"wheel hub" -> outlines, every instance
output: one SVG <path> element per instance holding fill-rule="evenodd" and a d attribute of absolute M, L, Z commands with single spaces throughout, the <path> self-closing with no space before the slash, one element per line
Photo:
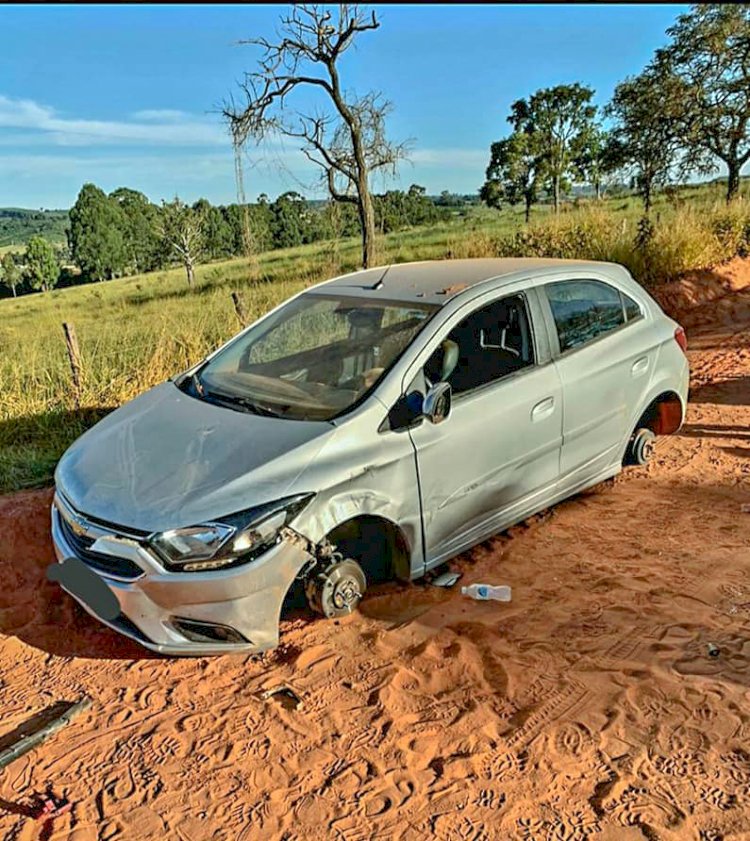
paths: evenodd
<path fill-rule="evenodd" d="M 352 578 L 345 578 L 333 584 L 332 593 L 330 593 L 330 598 L 336 609 L 340 610 L 347 609 L 351 610 L 358 602 L 362 595 L 359 589 L 358 583 Z"/>
<path fill-rule="evenodd" d="M 366 590 L 366 578 L 360 566 L 350 558 L 339 562 L 335 562 L 309 579 L 306 588 L 308 600 L 313 609 L 329 618 L 350 614 L 355 611 Z"/>

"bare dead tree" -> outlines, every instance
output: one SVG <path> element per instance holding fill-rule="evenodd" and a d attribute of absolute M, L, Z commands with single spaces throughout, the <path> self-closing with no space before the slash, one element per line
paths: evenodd
<path fill-rule="evenodd" d="M 205 222 L 203 214 L 199 209 L 191 207 L 176 197 L 172 202 L 162 202 L 162 207 L 157 220 L 157 232 L 170 252 L 180 260 L 185 268 L 188 285 L 192 286 L 194 282 L 196 264 L 202 256 L 205 245 Z"/>
<path fill-rule="evenodd" d="M 301 151 L 323 171 L 323 178 L 332 200 L 356 204 L 362 230 L 362 263 L 365 268 L 372 265 L 374 253 L 375 220 L 368 176 L 378 170 L 394 171 L 406 152 L 406 144 L 394 144 L 386 138 L 385 119 L 392 106 L 378 93 L 372 92 L 360 97 L 344 93 L 339 73 L 339 60 L 360 33 L 376 30 L 380 25 L 374 12 L 368 14 L 357 4 L 340 4 L 334 8 L 315 5 L 294 5 L 289 15 L 282 18 L 278 44 L 263 38 L 240 42 L 261 47 L 263 51 L 257 71 L 246 74 L 241 86 L 244 101 L 239 106 L 231 99 L 223 108 L 236 147 L 242 147 L 251 139 L 257 142 L 275 134 L 303 141 Z M 287 108 L 287 98 L 300 87 L 314 87 L 320 91 L 328 107 L 316 113 L 305 113 Z"/>

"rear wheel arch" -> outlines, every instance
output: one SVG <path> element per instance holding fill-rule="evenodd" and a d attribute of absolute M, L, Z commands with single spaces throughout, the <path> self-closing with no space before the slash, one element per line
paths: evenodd
<path fill-rule="evenodd" d="M 641 413 L 631 432 L 622 452 L 622 466 L 645 464 L 651 458 L 654 436 L 673 434 L 681 427 L 684 419 L 685 405 L 677 392 L 667 389 L 656 395 Z M 645 447 L 644 453 L 639 452 Z"/>
<path fill-rule="evenodd" d="M 652 399 L 640 416 L 632 432 L 634 432 L 641 428 L 648 428 L 657 435 L 665 435 L 672 434 L 680 428 L 684 420 L 685 408 L 679 394 L 672 390 L 665 390 Z"/>
<path fill-rule="evenodd" d="M 362 513 L 339 524 L 330 531 L 325 538 L 344 556 L 356 560 L 365 572 L 369 584 L 396 578 L 405 581 L 410 580 L 411 564 L 411 551 L 403 530 L 394 522 L 381 516 Z"/>

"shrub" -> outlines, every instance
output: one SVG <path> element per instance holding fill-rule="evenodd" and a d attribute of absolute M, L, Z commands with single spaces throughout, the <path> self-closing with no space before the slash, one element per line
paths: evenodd
<path fill-rule="evenodd" d="M 604 209 L 595 208 L 534 224 L 503 237 L 497 244 L 496 253 L 500 256 L 518 256 L 597 260 L 621 263 L 641 282 L 652 285 L 674 279 L 689 270 L 709 267 L 737 255 L 744 256 L 750 253 L 750 208 L 746 202 L 739 200 L 728 207 L 722 204 L 698 209 L 692 206 L 682 206 L 672 213 L 659 215 L 655 221 L 650 218 L 618 217 Z"/>

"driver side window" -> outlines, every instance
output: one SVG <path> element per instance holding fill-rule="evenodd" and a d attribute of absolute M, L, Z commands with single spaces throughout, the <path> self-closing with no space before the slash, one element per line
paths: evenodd
<path fill-rule="evenodd" d="M 466 393 L 535 364 L 534 350 L 527 305 L 523 295 L 512 295 L 493 302 L 472 313 L 452 329 L 425 365 L 424 374 L 430 385 L 445 379 L 450 384 L 454 394 Z"/>

